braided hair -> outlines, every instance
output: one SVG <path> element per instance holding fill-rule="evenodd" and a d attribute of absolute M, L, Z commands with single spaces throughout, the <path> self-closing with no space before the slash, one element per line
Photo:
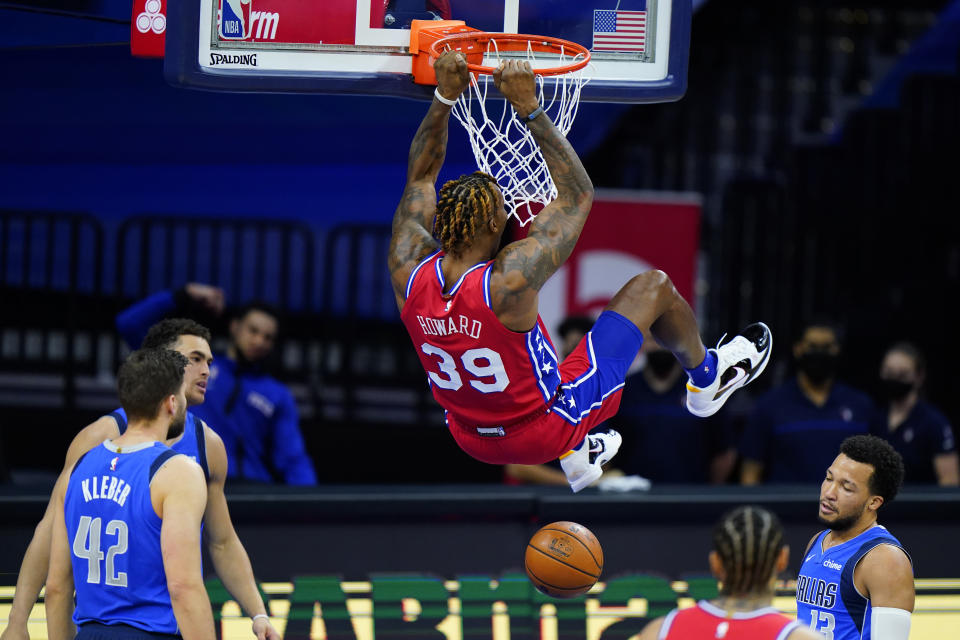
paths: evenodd
<path fill-rule="evenodd" d="M 725 574 L 721 590 L 722 595 L 737 595 L 763 592 L 767 587 L 775 566 L 776 560 L 785 543 L 782 526 L 776 515 L 758 506 L 741 506 L 727 513 L 716 526 L 713 535 L 713 545 L 720 558 Z"/>
<path fill-rule="evenodd" d="M 445 183 L 440 190 L 433 233 L 446 253 L 459 257 L 466 249 L 470 248 L 479 230 L 491 217 L 497 204 L 496 181 L 494 177 L 480 170 Z"/>

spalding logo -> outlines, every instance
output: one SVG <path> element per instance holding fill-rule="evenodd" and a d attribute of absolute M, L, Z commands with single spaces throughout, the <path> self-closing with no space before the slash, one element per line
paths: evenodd
<path fill-rule="evenodd" d="M 571 555 L 573 550 L 569 539 L 565 538 L 560 538 L 554 537 L 550 543 L 549 550 L 556 555 L 567 557 Z"/>

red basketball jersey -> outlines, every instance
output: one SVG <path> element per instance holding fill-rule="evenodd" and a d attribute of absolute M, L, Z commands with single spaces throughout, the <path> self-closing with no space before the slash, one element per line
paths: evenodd
<path fill-rule="evenodd" d="M 660 640 L 784 640 L 791 632 L 800 627 L 798 622 L 780 613 L 771 606 L 750 612 L 738 612 L 730 614 L 706 601 L 701 601 L 694 607 L 682 610 L 673 610 L 664 620 L 659 636 Z"/>
<path fill-rule="evenodd" d="M 441 266 L 445 254 L 439 250 L 416 266 L 408 281 L 405 304 L 401 316 L 420 359 L 437 402 L 461 423 L 480 427 L 505 425 L 530 415 L 552 399 L 560 382 L 557 353 L 539 316 L 533 329 L 525 333 L 511 331 L 502 325 L 492 310 L 489 286 L 493 261 L 477 264 L 462 275 L 456 283 L 446 286 Z"/>

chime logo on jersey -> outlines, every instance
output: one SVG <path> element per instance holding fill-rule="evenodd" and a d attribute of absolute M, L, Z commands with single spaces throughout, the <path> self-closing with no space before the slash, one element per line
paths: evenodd
<path fill-rule="evenodd" d="M 246 39 L 250 36 L 252 0 L 220 0 L 220 25 L 219 34 L 221 39 L 236 40 Z"/>

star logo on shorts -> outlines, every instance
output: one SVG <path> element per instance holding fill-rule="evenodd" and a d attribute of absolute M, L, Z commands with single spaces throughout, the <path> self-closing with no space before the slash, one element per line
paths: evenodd
<path fill-rule="evenodd" d="M 553 369 L 553 368 L 550 362 L 544 362 L 542 366 L 542 370 L 545 374 L 549 374 Z"/>
<path fill-rule="evenodd" d="M 567 403 L 570 408 L 575 408 L 576 406 L 574 397 L 572 395 L 567 398 Z"/>

